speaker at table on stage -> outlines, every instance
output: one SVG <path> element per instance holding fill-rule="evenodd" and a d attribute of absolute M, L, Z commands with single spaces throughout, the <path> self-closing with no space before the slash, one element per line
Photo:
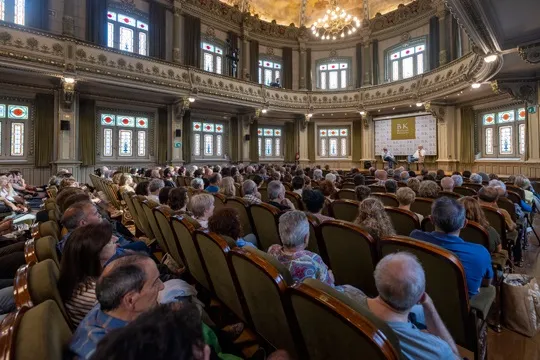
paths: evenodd
<path fill-rule="evenodd" d="M 411 163 L 417 162 L 420 163 L 424 163 L 424 159 L 426 154 L 426 150 L 424 149 L 422 145 L 418 145 L 418 147 L 414 154 L 412 155 L 408 155 L 408 162 Z"/>
<path fill-rule="evenodd" d="M 387 161 L 388 163 L 389 168 L 393 168 L 396 163 L 397 165 L 397 163 L 393 154 L 389 151 L 387 147 L 384 147 L 382 153 L 381 152 L 381 157 L 383 161 Z"/>

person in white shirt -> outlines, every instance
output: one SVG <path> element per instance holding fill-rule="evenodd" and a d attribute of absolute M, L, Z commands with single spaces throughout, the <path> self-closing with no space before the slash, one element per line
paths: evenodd
<path fill-rule="evenodd" d="M 383 161 L 387 161 L 388 163 L 389 168 L 393 168 L 394 164 L 398 164 L 397 163 L 393 154 L 385 147 L 384 149 L 383 147 L 383 151 L 381 154 L 381 159 L 382 157 Z"/>
<path fill-rule="evenodd" d="M 424 150 L 422 145 L 419 145 L 417 149 L 413 155 L 409 155 L 408 158 L 408 162 L 410 163 L 417 162 L 420 160 L 422 160 L 421 162 L 423 163 L 423 161 L 424 158 L 426 154 L 426 150 L 425 149 Z"/>

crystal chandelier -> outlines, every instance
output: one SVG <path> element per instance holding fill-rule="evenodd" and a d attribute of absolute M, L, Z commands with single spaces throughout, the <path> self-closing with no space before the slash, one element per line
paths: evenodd
<path fill-rule="evenodd" d="M 327 10 L 325 16 L 317 20 L 311 27 L 314 36 L 323 40 L 336 40 L 339 38 L 343 38 L 348 35 L 355 33 L 360 26 L 360 21 L 355 15 L 354 17 L 349 14 L 347 14 L 345 10 L 337 6 L 337 0 L 332 0 L 331 4 L 331 8 Z"/>

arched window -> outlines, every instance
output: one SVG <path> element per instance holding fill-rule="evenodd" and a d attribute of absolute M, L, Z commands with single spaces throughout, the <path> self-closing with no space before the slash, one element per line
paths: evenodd
<path fill-rule="evenodd" d="M 128 111 L 108 110 L 99 110 L 100 137 L 101 141 L 99 155 L 105 160 L 147 159 L 149 157 L 148 146 L 149 140 L 150 114 L 137 113 L 137 114 Z"/>
<path fill-rule="evenodd" d="M 350 154 L 350 126 L 320 126 L 318 129 L 318 156 L 322 158 L 347 158 Z"/>
<path fill-rule="evenodd" d="M 510 157 L 519 157 L 525 154 L 526 146 L 526 126 L 525 122 L 527 114 L 526 107 L 510 107 L 502 110 L 490 111 L 481 112 L 478 120 L 480 124 L 480 138 L 482 142 L 482 156 L 499 158 Z"/>
<path fill-rule="evenodd" d="M 203 70 L 206 71 L 221 74 L 223 73 L 223 48 L 221 45 L 215 44 L 208 42 L 201 42 L 202 56 L 202 62 Z"/>
<path fill-rule="evenodd" d="M 282 67 L 281 60 L 273 59 L 260 59 L 258 63 L 259 67 L 259 83 L 268 86 L 272 83 L 281 83 L 280 78 L 281 80 L 281 71 Z"/>
<path fill-rule="evenodd" d="M 260 158 L 284 158 L 283 152 L 282 131 L 281 127 L 265 126 L 263 124 L 264 128 L 258 128 L 258 152 Z"/>
<path fill-rule="evenodd" d="M 351 59 L 325 59 L 317 62 L 317 88 L 321 90 L 332 90 L 345 89 L 351 85 Z"/>
<path fill-rule="evenodd" d="M 205 120 L 203 121 L 194 121 L 192 124 L 193 135 L 192 144 L 192 154 L 194 159 L 223 159 L 226 154 L 225 127 L 223 123 L 213 122 Z"/>
<path fill-rule="evenodd" d="M 25 25 L 25 0 L 0 0 L 0 20 L 14 23 L 20 25 Z"/>
<path fill-rule="evenodd" d="M 128 14 L 122 10 L 116 10 L 112 7 L 107 13 L 107 34 L 108 38 L 107 43 L 108 47 L 145 56 L 148 54 L 148 18 L 141 15 L 132 13 Z"/>
<path fill-rule="evenodd" d="M 389 49 L 385 51 L 386 65 L 386 80 L 387 82 L 405 79 L 424 73 L 427 67 L 426 39 L 422 37 L 407 42 L 398 46 Z"/>

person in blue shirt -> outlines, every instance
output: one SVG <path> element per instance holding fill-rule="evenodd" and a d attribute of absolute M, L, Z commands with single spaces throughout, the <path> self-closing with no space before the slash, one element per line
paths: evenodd
<path fill-rule="evenodd" d="M 219 173 L 214 173 L 209 179 L 209 184 L 210 184 L 205 190 L 210 193 L 218 193 L 220 189 L 219 187 L 221 183 L 222 177 Z"/>
<path fill-rule="evenodd" d="M 493 277 L 493 272 L 491 262 L 491 257 L 487 249 L 482 245 L 466 242 L 458 236 L 465 223 L 465 208 L 454 199 L 447 197 L 443 197 L 438 199 L 433 203 L 431 217 L 433 223 L 435 227 L 435 232 L 424 232 L 419 230 L 415 230 L 409 235 L 413 238 L 431 243 L 442 247 L 456 255 L 460 261 L 464 269 L 469 295 L 471 297 L 477 294 L 481 286 L 489 286 L 490 282 Z"/>

